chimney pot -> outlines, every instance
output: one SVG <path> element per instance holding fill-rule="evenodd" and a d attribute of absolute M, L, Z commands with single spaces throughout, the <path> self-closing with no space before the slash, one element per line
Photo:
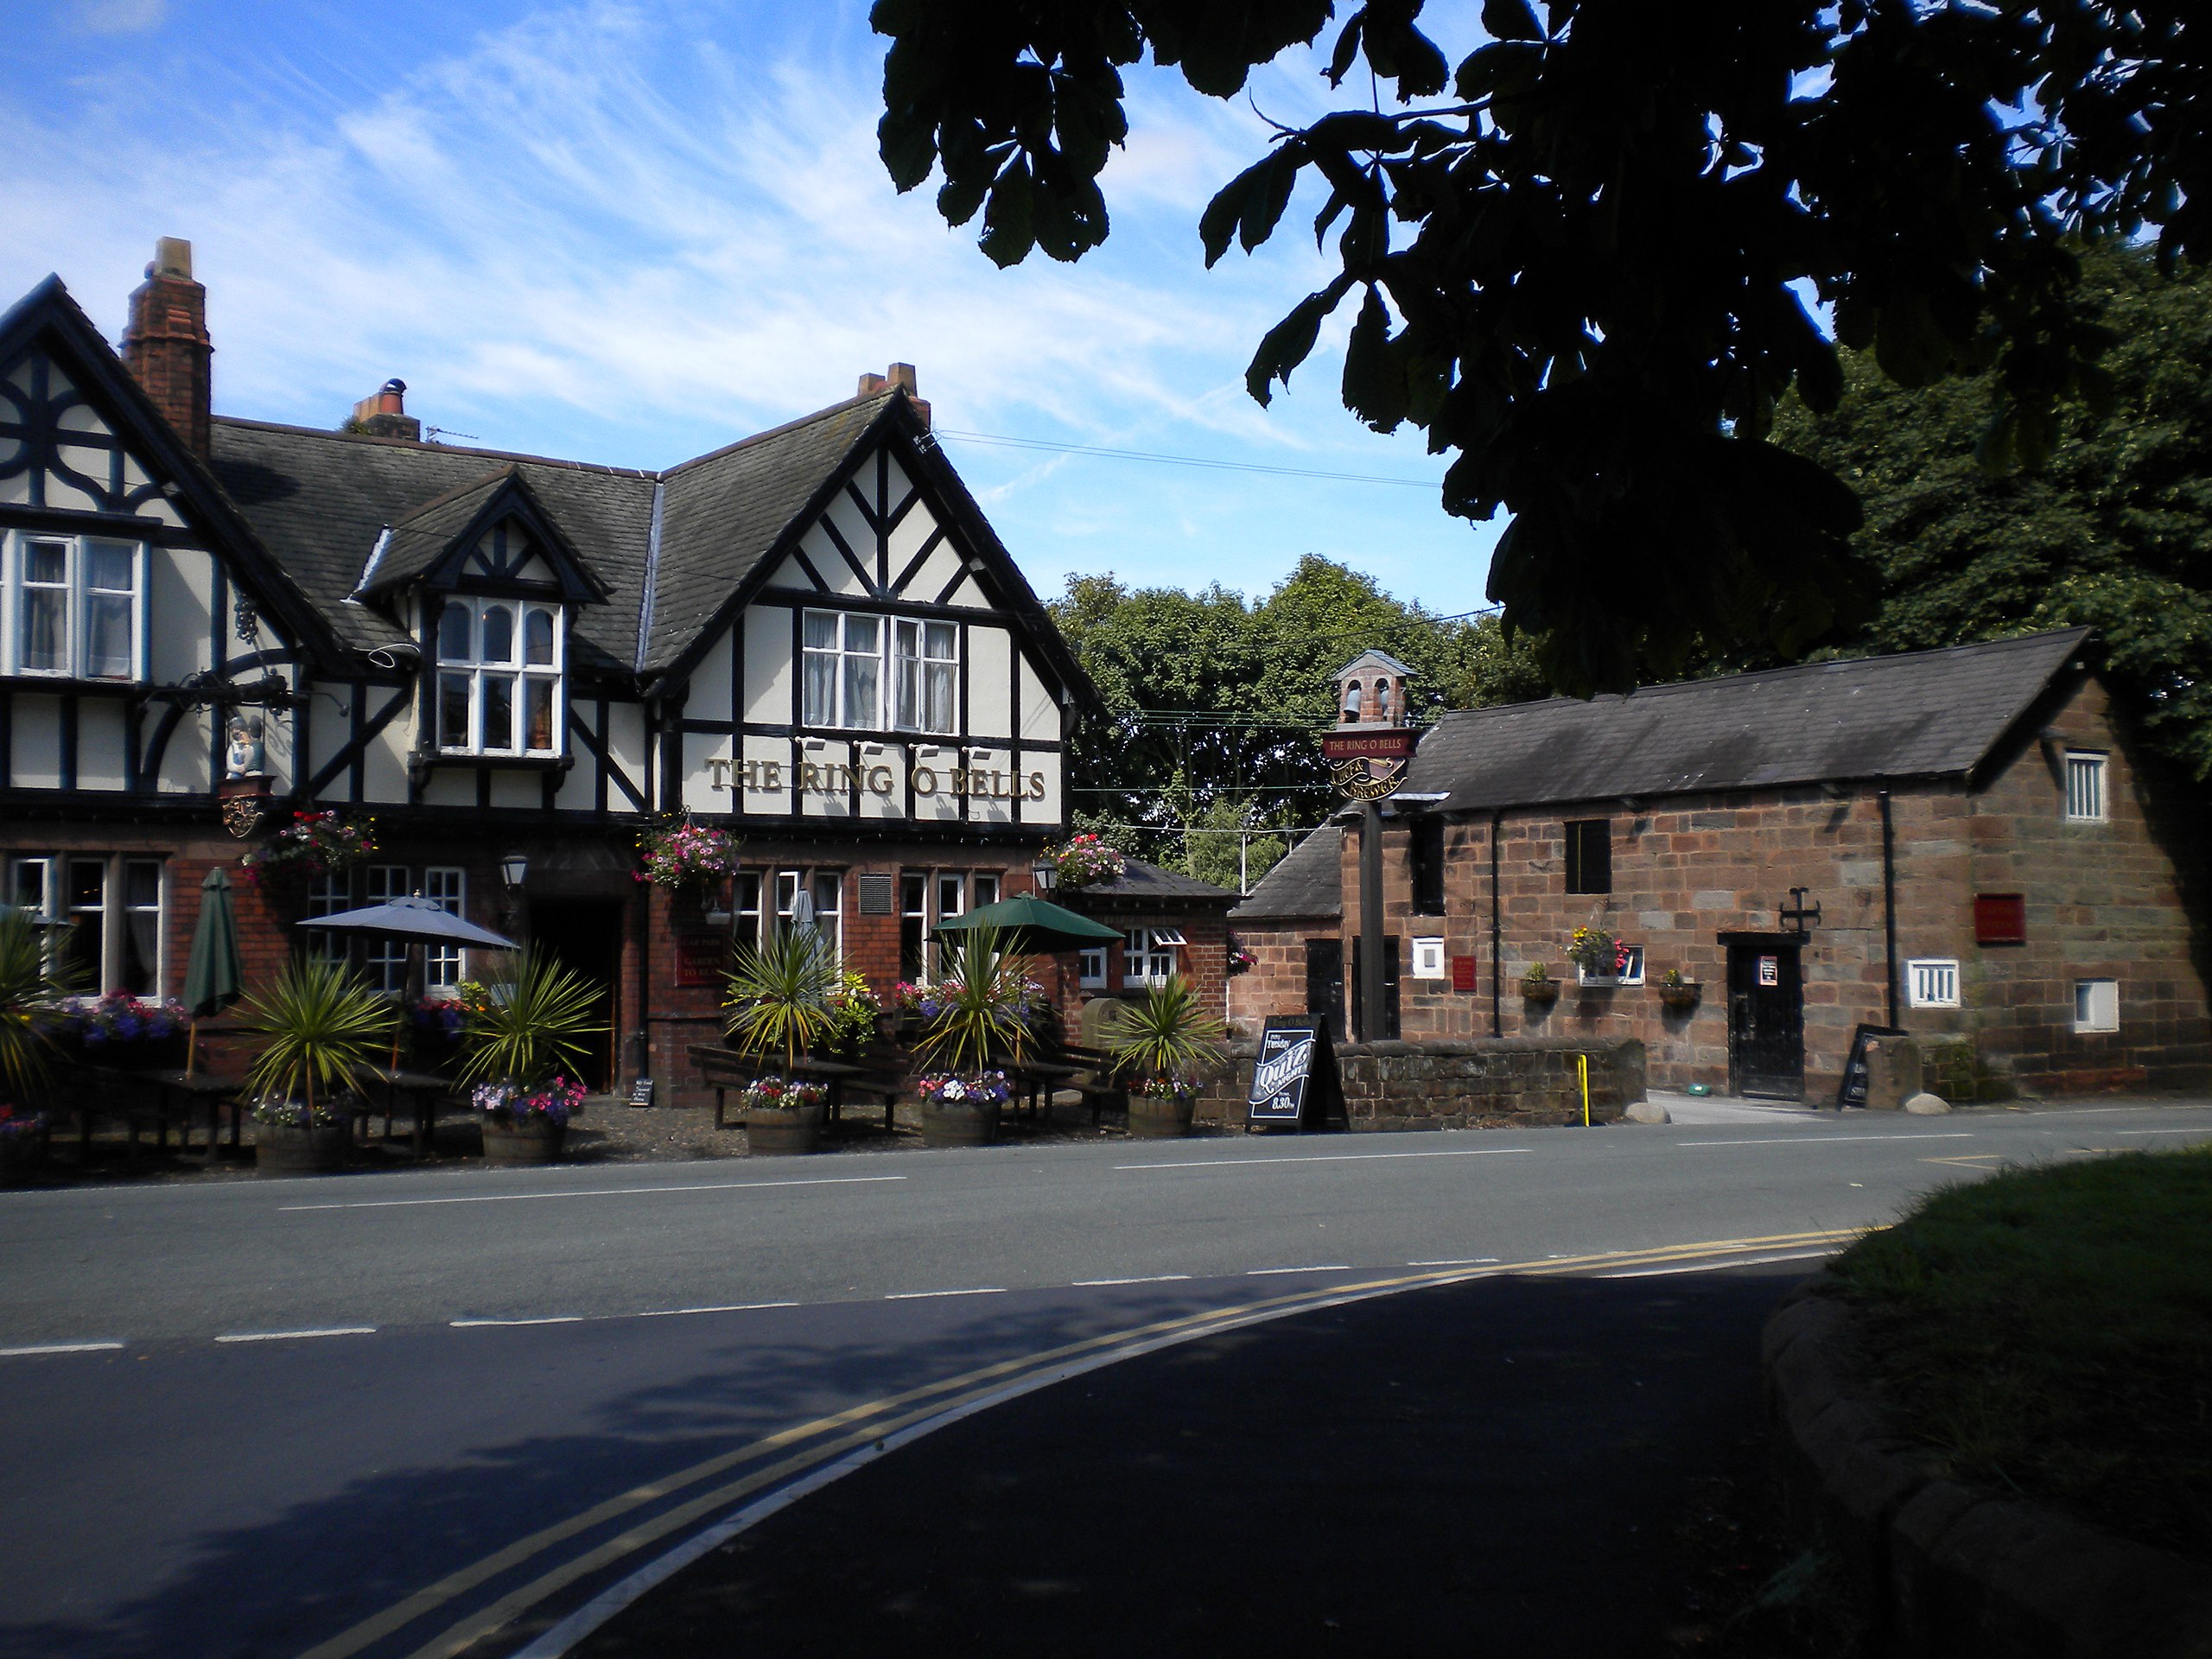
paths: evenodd
<path fill-rule="evenodd" d="M 422 430 L 420 420 L 405 414 L 404 403 L 406 384 L 397 378 L 388 379 L 377 392 L 356 403 L 347 428 L 368 435 L 420 442 Z"/>
<path fill-rule="evenodd" d="M 191 244 L 181 238 L 160 238 L 144 283 L 131 296 L 129 321 L 123 339 L 123 359 L 148 396 L 189 448 L 204 460 L 211 454 L 211 346 L 205 325 L 206 289 L 192 278 Z"/>

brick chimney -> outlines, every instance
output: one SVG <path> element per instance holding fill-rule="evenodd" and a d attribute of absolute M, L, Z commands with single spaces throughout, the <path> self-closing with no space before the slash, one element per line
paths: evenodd
<path fill-rule="evenodd" d="M 146 283 L 131 296 L 130 321 L 123 340 L 123 358 L 135 378 L 187 445 L 204 460 L 210 453 L 212 347 L 206 325 L 206 288 L 193 279 L 191 243 L 179 238 L 160 238 L 154 261 L 146 267 Z"/>
<path fill-rule="evenodd" d="M 357 402 L 346 429 L 370 435 L 421 442 L 421 421 L 404 413 L 405 382 L 397 378 L 387 380 L 377 393 Z"/>
<path fill-rule="evenodd" d="M 916 369 L 912 364 L 894 363 L 890 365 L 887 376 L 868 372 L 859 377 L 857 395 L 863 397 L 880 395 L 887 391 L 904 391 L 926 430 L 931 425 L 931 404 L 918 397 Z"/>

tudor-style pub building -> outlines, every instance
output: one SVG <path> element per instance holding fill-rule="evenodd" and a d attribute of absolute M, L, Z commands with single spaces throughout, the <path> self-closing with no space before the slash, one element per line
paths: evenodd
<path fill-rule="evenodd" d="M 525 934 L 609 988 L 607 1039 L 587 1081 L 608 1087 L 652 1076 L 666 1100 L 689 1097 L 686 1046 L 713 1037 L 729 946 L 809 899 L 819 925 L 879 989 L 929 969 L 926 935 L 944 918 L 1029 887 L 1036 854 L 1065 829 L 1063 732 L 1090 690 L 1042 607 L 934 441 L 911 366 L 866 376 L 848 400 L 658 473 L 425 442 L 397 379 L 361 402 L 340 431 L 277 425 L 213 414 L 205 289 L 192 276 L 189 244 L 163 238 L 116 353 L 54 277 L 0 316 L 0 845 L 12 900 L 63 920 L 89 988 L 175 994 L 206 872 L 307 811 L 372 819 L 376 855 L 303 896 L 302 915 L 420 892 L 486 925 Z M 689 905 L 636 879 L 638 832 L 680 811 L 741 835 L 742 872 L 717 900 Z M 281 960 L 299 914 L 243 883 L 238 908 L 250 980 Z M 430 957 L 434 988 L 474 970 L 452 951 Z M 371 950 L 365 966 L 397 989 L 398 952 Z"/>

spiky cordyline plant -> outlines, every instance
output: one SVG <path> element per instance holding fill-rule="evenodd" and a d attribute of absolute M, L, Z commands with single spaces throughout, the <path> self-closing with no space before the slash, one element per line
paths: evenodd
<path fill-rule="evenodd" d="M 486 1005 L 467 1013 L 462 1032 L 467 1052 L 460 1072 L 463 1082 L 512 1082 L 527 1087 L 545 1084 L 564 1067 L 574 1069 L 588 1054 L 582 1038 L 603 1033 L 607 1027 L 589 1023 L 599 994 L 592 982 L 535 945 L 512 962 L 508 976 L 493 981 Z"/>
<path fill-rule="evenodd" d="M 761 945 L 741 944 L 726 981 L 726 1031 L 743 1052 L 764 1057 L 781 1052 L 787 1077 L 800 1055 L 828 1040 L 836 1031 L 839 1017 L 831 1000 L 842 987 L 839 969 L 825 938 L 813 927 L 779 927 Z"/>
<path fill-rule="evenodd" d="M 985 925 L 970 931 L 947 953 L 947 982 L 938 989 L 938 1008 L 917 1045 L 917 1054 L 928 1067 L 964 1075 L 976 1073 L 1000 1059 L 1020 1064 L 1033 1033 L 1021 1016 L 1027 983 L 1017 960 L 1001 948 L 998 930 Z"/>
<path fill-rule="evenodd" d="M 39 1009 L 67 994 L 69 987 L 49 960 L 41 927 L 26 911 L 12 908 L 0 908 L 0 1094 L 26 1106 L 44 1089 L 49 1078 L 50 1043 L 35 1020 Z"/>
<path fill-rule="evenodd" d="M 248 1000 L 244 1028 L 265 1040 L 248 1071 L 248 1082 L 257 1094 L 274 1103 L 303 1099 L 312 1116 L 320 1090 L 326 1099 L 342 1090 L 372 1058 L 397 1020 L 397 1009 L 346 965 L 327 960 L 310 959 L 289 963 L 265 990 Z"/>
<path fill-rule="evenodd" d="M 1109 1030 L 1109 1052 L 1117 1062 L 1152 1078 L 1190 1083 L 1225 1063 L 1228 1056 L 1220 1041 L 1227 1033 L 1222 1022 L 1203 1011 L 1192 982 L 1179 973 L 1147 988 L 1142 998 L 1122 1005 Z"/>

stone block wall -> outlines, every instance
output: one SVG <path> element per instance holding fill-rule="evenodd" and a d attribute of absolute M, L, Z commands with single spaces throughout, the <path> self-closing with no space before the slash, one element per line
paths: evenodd
<path fill-rule="evenodd" d="M 1413 1130 L 1580 1123 L 1584 1111 L 1578 1059 L 1586 1060 L 1592 1122 L 1617 1121 L 1629 1105 L 1645 1097 L 1645 1055 L 1643 1043 L 1629 1038 L 1567 1042 L 1514 1038 L 1452 1041 L 1349 1044 L 1337 1051 L 1350 1126 L 1355 1131 Z M 1237 1044 L 1233 1068 L 1201 1096 L 1194 1119 L 1228 1130 L 1243 1131 L 1257 1044 Z"/>

